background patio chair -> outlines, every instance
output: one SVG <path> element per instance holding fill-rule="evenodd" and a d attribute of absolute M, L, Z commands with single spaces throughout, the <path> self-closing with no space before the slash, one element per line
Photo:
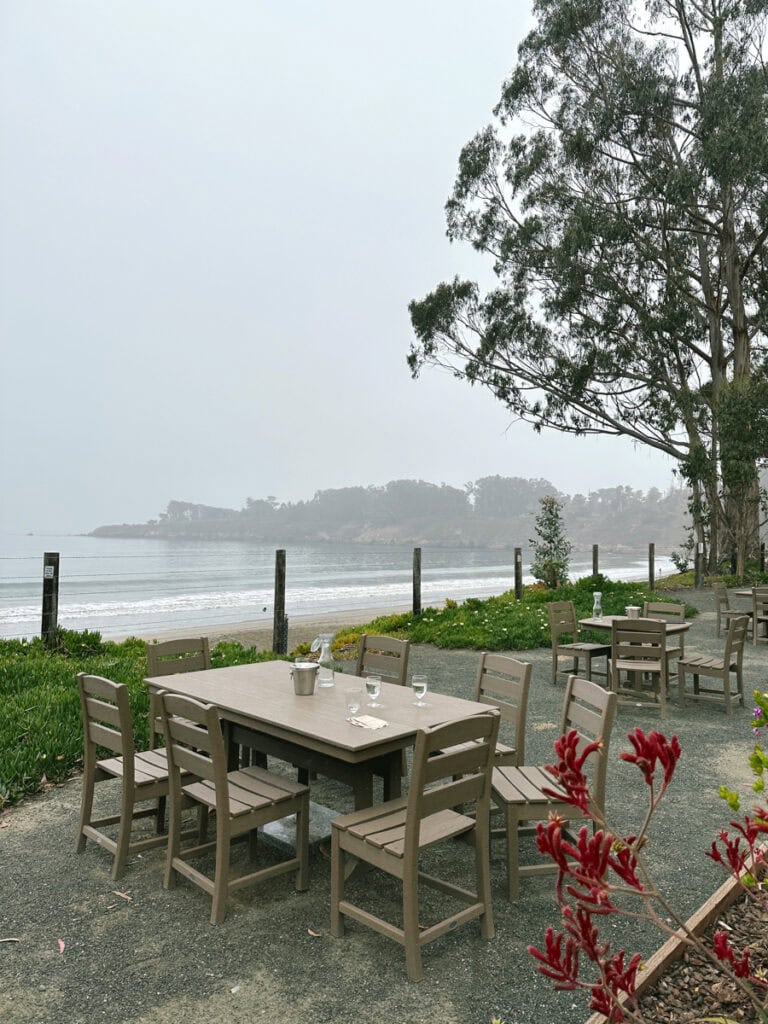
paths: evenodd
<path fill-rule="evenodd" d="M 147 644 L 147 677 L 161 677 L 173 674 L 211 669 L 212 668 L 208 637 L 173 639 Z M 155 693 L 150 693 L 150 748 L 154 748 L 156 736 L 162 736 L 159 707 L 159 699 Z"/>
<path fill-rule="evenodd" d="M 227 756 L 217 708 L 163 690 L 160 695 L 160 709 L 168 755 L 170 794 L 169 834 L 164 886 L 167 890 L 175 887 L 178 874 L 186 877 L 212 897 L 211 924 L 221 923 L 226 915 L 228 898 L 232 892 L 287 872 L 296 872 L 296 890 L 306 890 L 308 883 L 309 790 L 254 765 L 227 773 Z M 233 838 L 248 833 L 249 853 L 255 855 L 258 827 L 296 814 L 296 856 L 236 877 L 230 875 L 230 849 Z M 183 795 L 207 810 L 214 810 L 216 818 L 216 841 L 200 842 L 191 848 L 181 850 L 181 808 Z M 216 852 L 214 878 L 189 863 L 211 850 Z M 191 773 L 192 781 L 182 780 L 181 771 Z"/>
<path fill-rule="evenodd" d="M 581 660 L 584 660 L 584 675 L 591 680 L 593 659 L 606 657 L 606 682 L 608 675 L 608 662 L 611 650 L 610 645 L 579 640 L 580 632 L 573 601 L 550 602 L 547 606 L 552 648 L 552 682 L 556 685 L 558 673 L 563 671 L 569 674 L 578 673 Z M 567 656 L 571 662 L 571 669 L 561 670 L 557 667 L 561 656 Z M 569 640 L 561 643 L 562 636 L 567 636 Z"/>
<path fill-rule="evenodd" d="M 768 642 L 768 587 L 754 587 L 752 593 L 752 633 L 753 645 L 756 646 L 758 642 Z"/>
<path fill-rule="evenodd" d="M 414 756 L 413 771 L 408 796 L 337 818 L 332 822 L 331 888 L 331 934 L 336 937 L 344 935 L 346 917 L 371 928 L 405 946 L 407 975 L 413 981 L 422 979 L 421 947 L 459 926 L 480 917 L 482 937 L 489 939 L 494 935 L 489 874 L 489 812 L 492 762 L 499 723 L 499 712 L 490 712 L 418 732 Z M 345 873 L 349 858 L 356 858 L 397 878 L 402 884 L 402 926 L 396 926 L 351 902 L 345 895 Z M 421 852 L 431 845 L 465 834 L 474 838 L 476 893 L 419 871 Z M 460 910 L 431 926 L 419 926 L 419 884 L 430 885 L 466 905 Z M 474 806 L 475 817 L 453 810 L 456 805 Z M 366 876 L 365 889 L 371 891 L 371 876 Z"/>
<path fill-rule="evenodd" d="M 532 671 L 532 665 L 508 656 L 484 652 L 480 657 L 473 700 L 494 707 L 500 712 L 501 724 L 513 735 L 513 745 L 508 745 L 497 740 L 494 757 L 494 765 L 517 765 L 524 760 L 526 718 Z"/>
<path fill-rule="evenodd" d="M 642 617 L 648 619 L 655 619 L 668 623 L 685 622 L 685 606 L 674 602 L 647 602 L 643 603 Z M 667 633 L 666 650 L 668 662 L 671 669 L 676 659 L 684 654 L 685 638 L 685 632 L 672 635 Z M 670 675 L 675 673 L 670 671 Z"/>
<path fill-rule="evenodd" d="M 410 641 L 396 639 L 391 637 L 362 634 L 359 641 L 358 655 L 356 664 L 355 675 L 365 677 L 370 674 L 379 674 L 383 682 L 394 683 L 400 685 L 406 685 L 410 648 Z"/>
<path fill-rule="evenodd" d="M 359 640 L 358 655 L 356 664 L 355 675 L 364 678 L 371 674 L 379 675 L 383 682 L 396 684 L 402 686 L 406 685 L 410 650 L 410 641 L 379 635 L 362 634 Z M 402 758 L 402 775 L 407 775 L 408 771 L 407 753 L 403 749 Z"/>
<path fill-rule="evenodd" d="M 493 772 L 492 800 L 504 816 L 505 826 L 500 832 L 506 837 L 507 855 L 507 891 L 509 899 L 518 898 L 520 878 L 555 871 L 557 866 L 549 862 L 521 865 L 519 857 L 519 836 L 535 831 L 531 823 L 546 820 L 552 813 L 570 821 L 584 817 L 577 807 L 544 794 L 543 789 L 559 790 L 553 777 L 544 766 L 497 767 Z M 604 809 L 608 748 L 618 697 L 597 684 L 571 675 L 567 683 L 560 726 L 561 736 L 574 728 L 579 732 L 580 745 L 596 740 L 602 740 L 602 747 L 590 756 L 592 774 L 591 793 L 595 809 L 602 814 Z"/>
<path fill-rule="evenodd" d="M 165 750 L 135 751 L 128 691 L 127 686 L 102 677 L 79 673 L 77 679 L 82 711 L 84 747 L 84 771 L 76 849 L 79 854 L 84 851 L 87 839 L 93 840 L 113 855 L 111 875 L 113 879 L 119 878 L 124 870 L 128 855 L 166 844 L 166 835 L 156 835 L 131 842 L 132 824 L 138 819 L 151 816 L 157 818 L 162 812 L 159 807 L 136 810 L 136 804 L 165 797 L 169 790 L 168 768 Z M 97 783 L 118 778 L 121 782 L 120 813 L 97 819 L 93 817 L 94 788 Z M 98 760 L 97 747 L 112 752 L 113 756 Z M 117 824 L 116 838 L 112 838 L 103 828 Z"/>
<path fill-rule="evenodd" d="M 706 655 L 690 653 L 678 661 L 680 702 L 683 703 L 686 696 L 693 700 L 714 701 L 724 701 L 725 710 L 728 715 L 732 714 L 731 701 L 732 696 L 738 697 L 740 706 L 744 706 L 742 663 L 749 622 L 749 617 L 745 615 L 732 618 L 729 623 L 724 652 L 722 658 Z M 718 679 L 722 682 L 722 690 L 701 687 L 699 681 L 700 675 Z M 686 693 L 686 676 L 688 672 L 693 676 L 693 691 L 690 695 Z M 736 683 L 736 692 L 732 695 L 730 674 L 735 673 Z"/>
<path fill-rule="evenodd" d="M 716 635 L 720 638 L 722 622 L 727 627 L 732 619 L 738 616 L 747 616 L 749 625 L 751 628 L 752 618 L 752 609 L 741 609 L 731 608 L 729 598 L 727 587 L 724 583 L 717 581 L 712 583 L 712 589 L 715 600 L 716 622 Z"/>
<path fill-rule="evenodd" d="M 643 677 L 652 676 L 655 696 L 659 705 L 661 717 L 666 718 L 666 703 L 668 695 L 669 663 L 666 646 L 666 626 L 662 620 L 640 618 L 636 619 L 615 619 L 612 624 L 611 690 L 616 693 L 629 694 L 631 704 L 643 697 Z M 631 674 L 630 686 L 622 686 L 621 673 Z"/>

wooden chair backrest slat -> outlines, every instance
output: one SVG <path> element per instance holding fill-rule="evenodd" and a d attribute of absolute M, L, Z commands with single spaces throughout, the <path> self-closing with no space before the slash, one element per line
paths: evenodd
<path fill-rule="evenodd" d="M 717 603 L 722 609 L 729 610 L 729 597 L 726 585 L 721 582 L 714 582 L 712 585 L 713 593 Z"/>
<path fill-rule="evenodd" d="M 355 675 L 364 677 L 370 674 L 378 674 L 383 676 L 386 682 L 402 685 L 406 685 L 410 646 L 410 641 L 384 636 L 361 634 L 359 642 L 359 647 Z"/>
<path fill-rule="evenodd" d="M 122 733 L 115 729 L 105 726 L 99 722 L 89 721 L 87 727 L 87 735 L 90 740 L 99 747 L 103 748 L 117 755 L 122 756 L 124 752 L 125 746 Z"/>
<path fill-rule="evenodd" d="M 116 704 L 110 703 L 99 697 L 85 696 L 88 713 L 88 721 L 107 724 L 116 730 L 120 729 L 122 725 L 120 708 Z"/>
<path fill-rule="evenodd" d="M 441 751 L 429 758 L 429 764 L 425 767 L 424 778 L 425 785 L 430 785 L 451 775 L 467 774 L 475 772 L 482 767 L 483 761 L 485 755 L 481 745 L 477 744 L 467 745 L 460 751 Z"/>
<path fill-rule="evenodd" d="M 486 782 L 483 772 L 470 775 L 465 775 L 450 782 L 424 791 L 420 801 L 420 816 L 422 820 L 433 814 L 461 805 L 465 805 L 481 798 Z"/>

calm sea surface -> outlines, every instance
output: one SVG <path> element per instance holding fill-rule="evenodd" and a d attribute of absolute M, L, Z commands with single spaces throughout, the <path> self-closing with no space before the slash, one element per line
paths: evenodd
<path fill-rule="evenodd" d="M 77 536 L 31 536 L 0 534 L 0 637 L 34 636 L 41 631 L 43 552 L 60 552 L 59 624 L 64 628 L 97 630 L 107 637 L 247 621 L 268 626 L 272 624 L 275 546 L 255 543 L 92 538 Z M 329 544 L 287 546 L 286 614 L 298 616 L 359 609 L 408 606 L 412 598 L 412 547 Z M 422 606 L 439 605 L 448 597 L 458 600 L 499 594 L 513 586 L 513 552 L 422 548 Z M 647 577 L 647 551 L 633 555 L 600 557 L 600 570 L 615 579 L 643 579 Z M 570 574 L 575 577 L 591 574 L 591 556 L 573 556 Z M 670 559 L 656 555 L 656 571 L 660 575 L 672 569 Z M 530 565 L 530 554 L 524 551 L 524 568 Z"/>

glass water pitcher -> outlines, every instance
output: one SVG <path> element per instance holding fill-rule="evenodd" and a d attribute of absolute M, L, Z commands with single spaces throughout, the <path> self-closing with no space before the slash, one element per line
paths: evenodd
<path fill-rule="evenodd" d="M 602 593 L 597 591 L 593 592 L 593 602 L 592 617 L 595 618 L 602 617 Z"/>
<path fill-rule="evenodd" d="M 326 688 L 334 686 L 334 678 L 333 657 L 331 647 L 335 634 L 319 634 L 312 643 L 310 650 L 314 652 L 320 651 L 318 660 L 319 666 L 317 681 L 317 686 L 321 688 Z"/>

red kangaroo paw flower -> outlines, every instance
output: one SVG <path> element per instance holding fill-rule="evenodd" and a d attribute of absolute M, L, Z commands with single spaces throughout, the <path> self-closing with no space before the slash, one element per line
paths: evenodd
<path fill-rule="evenodd" d="M 641 770 L 648 785 L 653 785 L 656 768 L 660 764 L 663 770 L 663 780 L 661 792 L 665 790 L 671 781 L 681 750 L 677 736 L 673 736 L 670 741 L 661 733 L 654 730 L 647 737 L 639 727 L 627 736 L 636 753 L 625 752 L 620 755 L 621 759 L 637 765 Z"/>

